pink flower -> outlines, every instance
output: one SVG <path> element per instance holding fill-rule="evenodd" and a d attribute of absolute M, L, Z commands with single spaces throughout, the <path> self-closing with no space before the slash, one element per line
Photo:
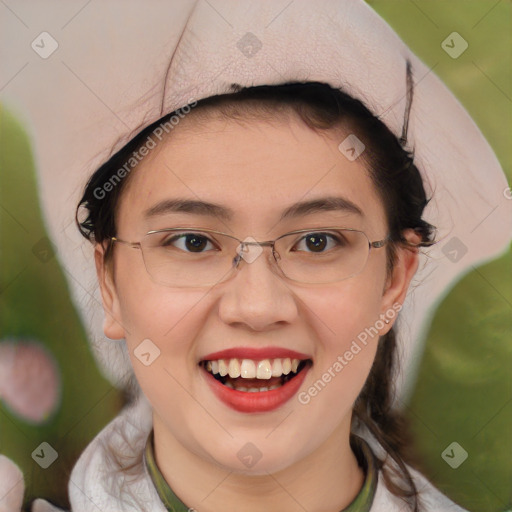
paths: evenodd
<path fill-rule="evenodd" d="M 58 366 L 52 355 L 38 342 L 2 340 L 0 344 L 0 399 L 16 414 L 26 421 L 34 423 L 44 423 L 56 409 L 60 402 L 60 378 Z"/>

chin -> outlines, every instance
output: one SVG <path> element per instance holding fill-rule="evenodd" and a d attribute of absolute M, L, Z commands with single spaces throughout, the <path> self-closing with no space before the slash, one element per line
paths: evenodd
<path fill-rule="evenodd" d="M 251 443 L 250 441 L 237 447 L 236 450 L 217 454 L 209 453 L 215 462 L 225 470 L 240 475 L 263 476 L 276 473 L 285 469 L 297 462 L 301 458 L 299 453 L 290 453 L 290 449 L 282 449 L 277 450 L 267 442 L 267 447 L 258 448 L 258 443 Z"/>

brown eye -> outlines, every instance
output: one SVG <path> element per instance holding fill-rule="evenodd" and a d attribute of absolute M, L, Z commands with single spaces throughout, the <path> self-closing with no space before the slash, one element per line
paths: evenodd
<path fill-rule="evenodd" d="M 209 238 L 203 235 L 196 233 L 182 233 L 182 234 L 170 236 L 162 240 L 161 245 L 163 247 L 175 247 L 186 252 L 191 252 L 198 253 L 205 252 L 204 249 L 208 247 L 208 244 L 214 245 Z"/>
<path fill-rule="evenodd" d="M 319 253 L 326 252 L 326 247 L 327 250 L 342 246 L 346 243 L 345 242 L 342 236 L 331 233 L 319 232 L 312 232 L 301 238 L 301 239 L 295 247 L 294 250 L 305 250 L 297 247 L 306 247 L 305 252 Z"/>

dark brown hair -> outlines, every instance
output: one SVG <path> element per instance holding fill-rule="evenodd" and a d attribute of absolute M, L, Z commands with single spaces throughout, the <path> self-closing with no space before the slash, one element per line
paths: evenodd
<path fill-rule="evenodd" d="M 414 247 L 433 245 L 434 227 L 422 219 L 424 209 L 428 203 L 421 174 L 414 163 L 414 155 L 402 147 L 403 137 L 399 140 L 383 122 L 373 115 L 363 103 L 340 90 L 319 82 L 294 82 L 277 85 L 266 85 L 243 88 L 234 84 L 230 93 L 208 97 L 198 101 L 192 115 L 207 116 L 212 113 L 243 122 L 252 117 L 272 120 L 279 116 L 295 113 L 311 129 L 318 131 L 342 128 L 345 133 L 353 133 L 364 143 L 365 149 L 361 157 L 385 208 L 391 241 L 387 246 L 388 273 L 392 272 L 396 259 L 396 247 L 410 245 L 402 234 L 404 230 L 411 228 L 420 236 L 421 242 Z M 352 431 L 362 425 L 370 431 L 394 462 L 395 468 L 380 460 L 379 465 L 388 488 L 407 502 L 413 511 L 420 511 L 418 492 L 405 462 L 408 436 L 404 420 L 400 413 L 393 408 L 395 371 L 397 366 L 396 335 L 393 328 L 385 335 L 380 337 L 376 356 L 367 380 L 353 407 Z M 77 208 L 76 221 L 82 235 L 92 242 L 101 243 L 116 235 L 116 208 L 129 176 L 116 185 L 106 197 L 98 199 L 95 190 L 102 189 L 138 150 L 156 128 L 176 116 L 176 111 L 163 117 L 140 132 L 92 175 Z M 86 219 L 78 221 L 78 212 L 83 206 L 87 211 Z M 110 244 L 104 260 L 112 258 Z M 350 444 L 354 446 L 354 432 Z"/>

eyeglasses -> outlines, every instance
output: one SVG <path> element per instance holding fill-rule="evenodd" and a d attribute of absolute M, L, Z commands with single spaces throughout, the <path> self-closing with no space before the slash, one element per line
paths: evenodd
<path fill-rule="evenodd" d="M 347 279 L 361 273 L 365 266 L 372 248 L 382 248 L 389 240 L 389 235 L 383 240 L 371 242 L 365 233 L 356 229 L 332 227 L 325 228 L 303 229 L 287 233 L 272 241 L 258 242 L 251 237 L 241 240 L 228 234 L 212 230 L 178 227 L 150 231 L 138 242 L 131 242 L 112 237 L 111 242 L 118 242 L 141 250 L 146 269 L 153 281 L 159 284 L 172 287 L 199 287 L 210 286 L 226 281 L 242 259 L 248 263 L 254 262 L 262 253 L 264 247 L 269 246 L 273 257 L 269 257 L 272 270 L 278 275 L 300 283 L 319 284 L 331 283 Z"/>

